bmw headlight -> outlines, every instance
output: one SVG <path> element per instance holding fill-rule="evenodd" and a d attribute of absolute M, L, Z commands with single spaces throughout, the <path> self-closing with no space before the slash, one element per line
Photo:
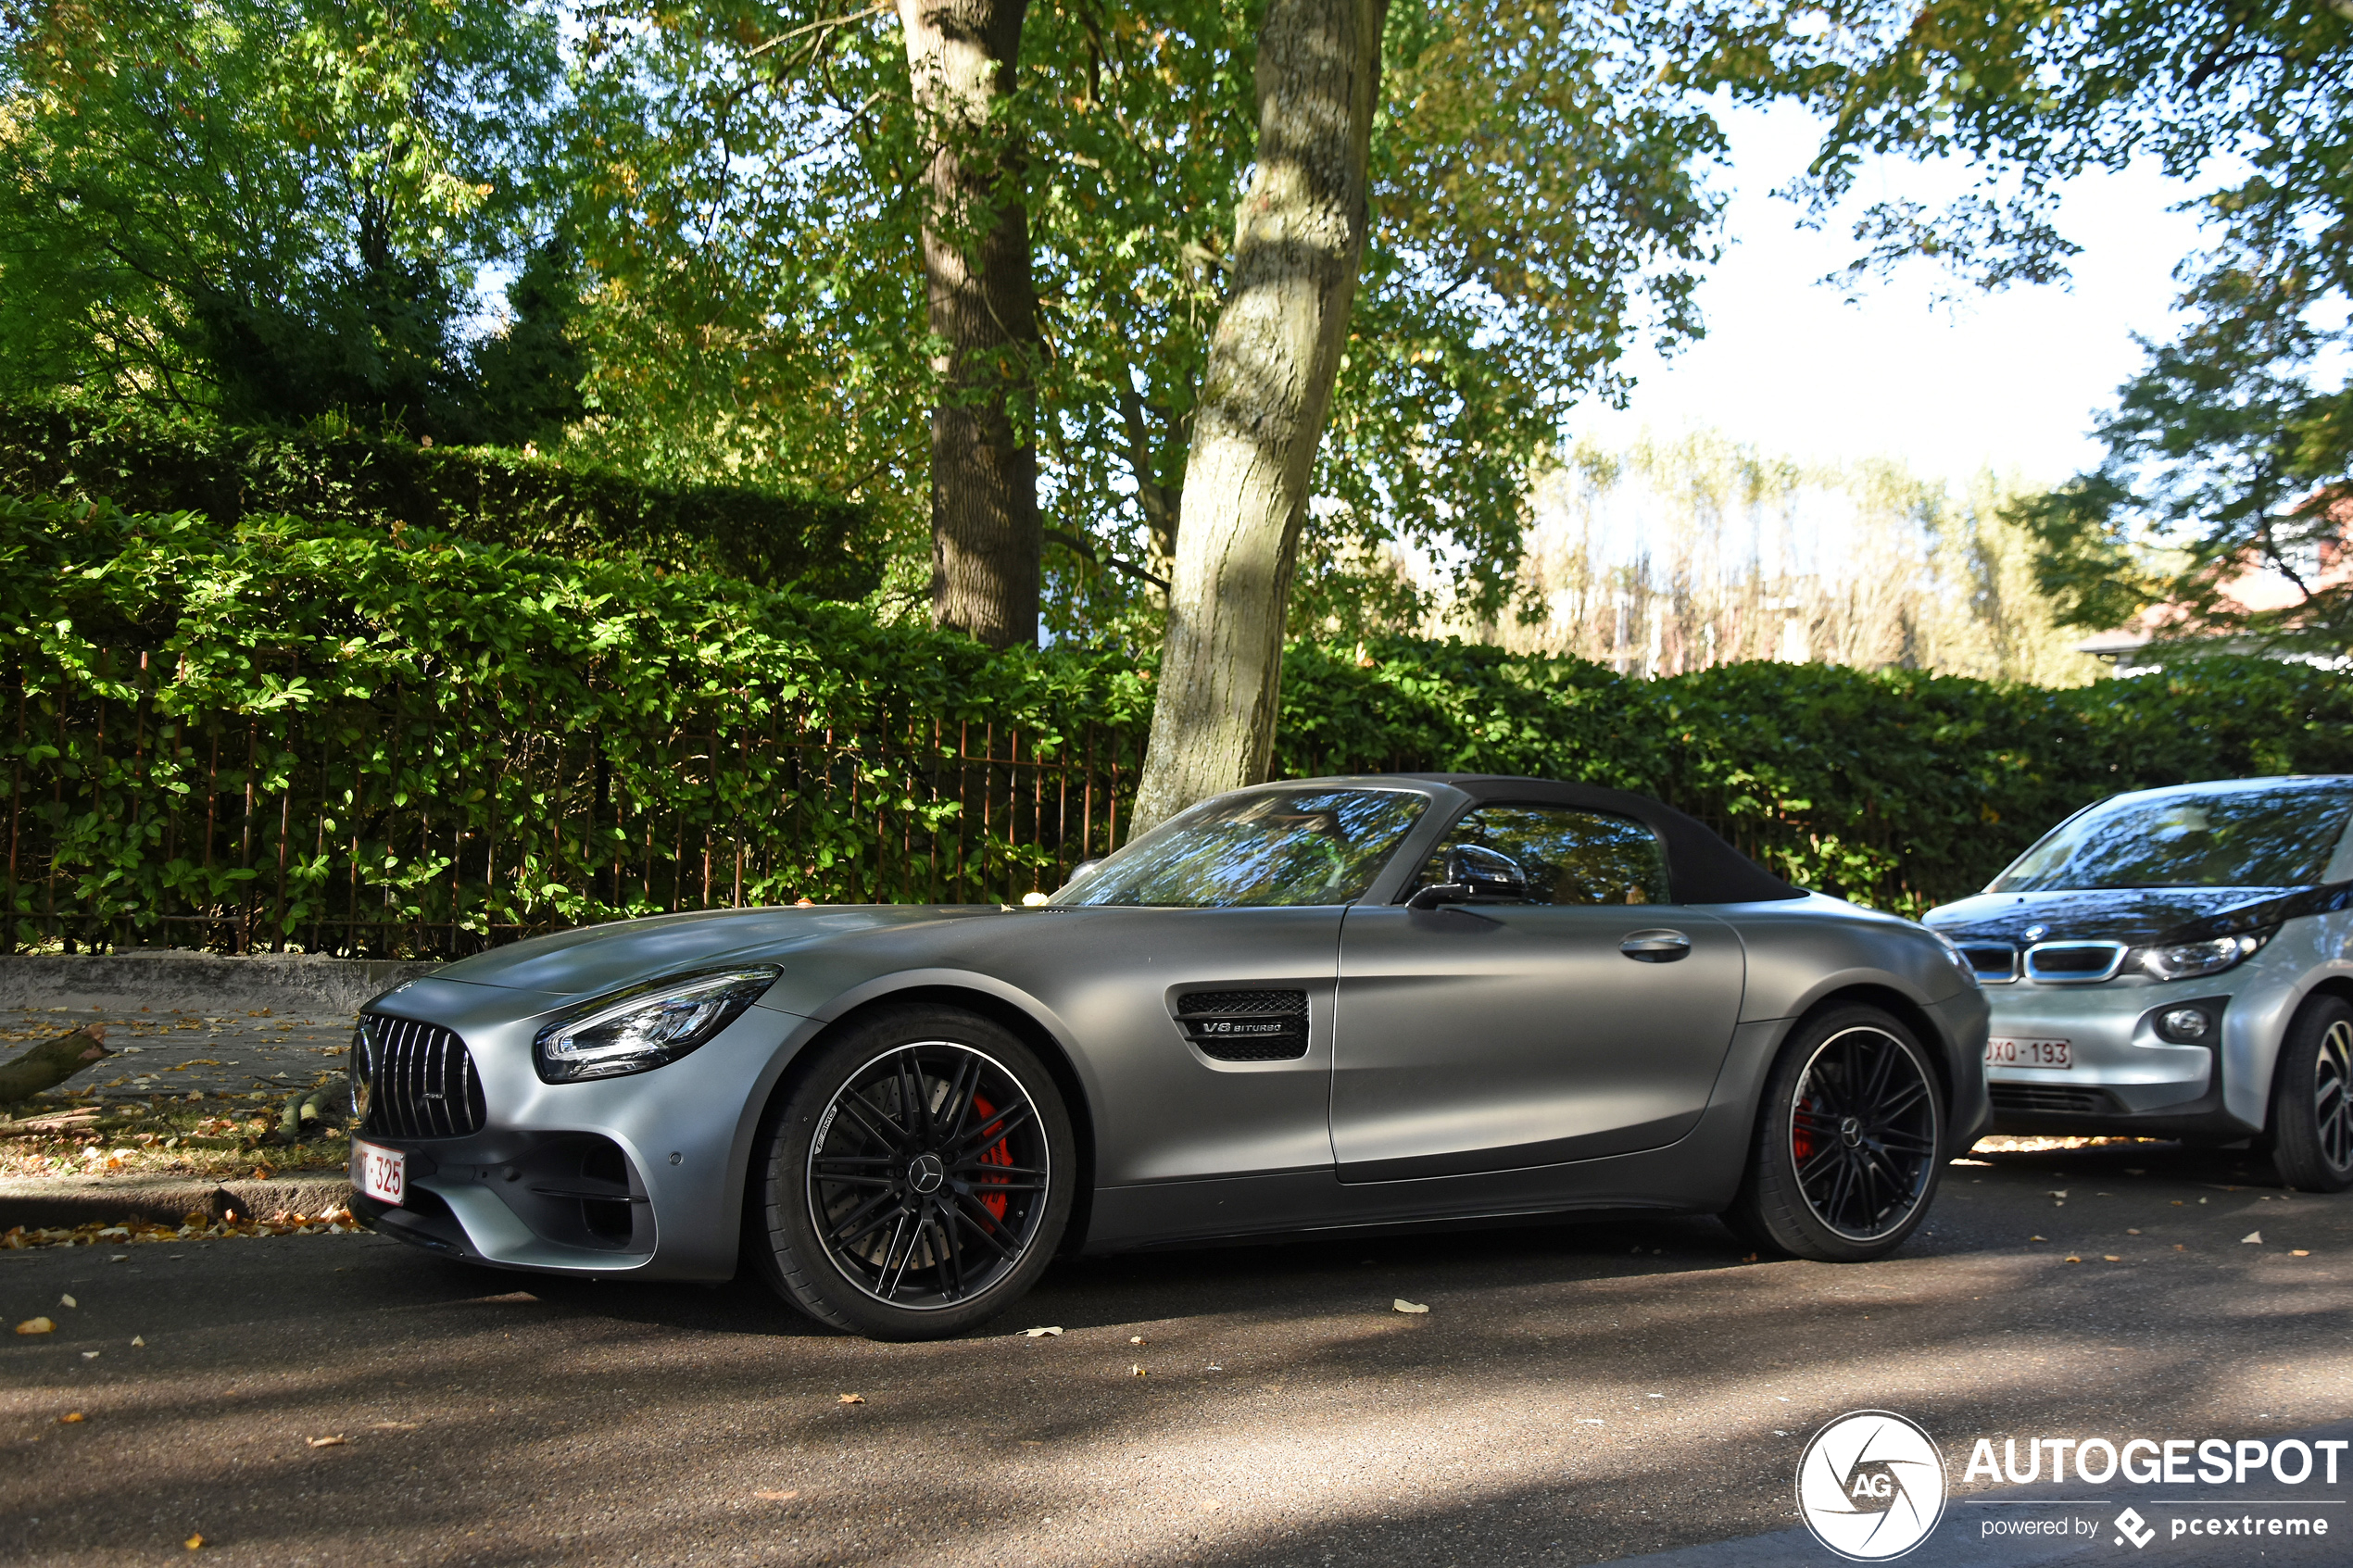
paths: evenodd
<path fill-rule="evenodd" d="M 535 1063 L 542 1081 L 559 1084 L 643 1072 L 673 1062 L 717 1035 L 758 999 L 781 974 L 774 967 L 748 967 L 661 980 L 583 1005 L 542 1028 L 535 1039 Z"/>
<path fill-rule="evenodd" d="M 2142 950 L 2141 966 L 2146 972 L 2166 981 L 2211 975 L 2228 970 L 2261 947 L 2269 933 L 2226 936 L 2203 941 L 2158 946 Z"/>

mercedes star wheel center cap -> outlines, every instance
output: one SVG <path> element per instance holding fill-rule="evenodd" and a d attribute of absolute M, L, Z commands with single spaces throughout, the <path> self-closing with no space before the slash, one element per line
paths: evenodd
<path fill-rule="evenodd" d="M 938 1189 L 944 1182 L 944 1167 L 937 1155 L 925 1152 L 911 1162 L 907 1170 L 907 1180 L 912 1190 L 919 1194 L 929 1194 Z"/>
<path fill-rule="evenodd" d="M 1843 1119 L 1840 1127 L 1841 1135 L 1846 1145 L 1851 1147 L 1858 1146 L 1862 1140 L 1862 1127 L 1859 1118 L 1851 1115 Z"/>

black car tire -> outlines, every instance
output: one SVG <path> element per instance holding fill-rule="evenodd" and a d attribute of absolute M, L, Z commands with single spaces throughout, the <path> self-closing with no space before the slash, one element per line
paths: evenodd
<path fill-rule="evenodd" d="M 835 1328 L 882 1340 L 946 1338 L 990 1319 L 1023 1298 L 1052 1260 L 1068 1222 L 1077 1173 L 1070 1121 L 1053 1079 L 1034 1053 L 1008 1030 L 975 1013 L 934 1005 L 881 1010 L 821 1044 L 792 1077 L 753 1164 L 752 1262 L 787 1303 Z"/>
<path fill-rule="evenodd" d="M 2334 996 L 2318 998 L 2300 1010 L 2287 1032 L 2275 1071 L 2268 1132 L 2274 1166 L 2286 1186 L 2311 1192 L 2340 1192 L 2353 1186 L 2353 1006 Z"/>
<path fill-rule="evenodd" d="M 1781 1048 L 1767 1079 L 1743 1186 L 1723 1221 L 1739 1236 L 1762 1250 L 1831 1262 L 1866 1262 L 1891 1253 L 1909 1236 L 1931 1207 L 1942 1172 L 1946 1122 L 1943 1088 L 1933 1062 L 1901 1020 L 1874 1006 L 1839 1007 L 1802 1022 Z"/>

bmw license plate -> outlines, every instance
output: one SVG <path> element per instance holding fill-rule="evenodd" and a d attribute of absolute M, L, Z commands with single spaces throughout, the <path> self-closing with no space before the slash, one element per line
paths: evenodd
<path fill-rule="evenodd" d="M 359 1185 L 366 1197 L 396 1206 L 402 1203 L 405 1191 L 405 1153 L 363 1143 L 355 1143 L 355 1149 L 359 1164 Z"/>
<path fill-rule="evenodd" d="M 2071 1045 L 2068 1039 L 1992 1037 L 1987 1042 L 1984 1058 L 1986 1066 L 2071 1070 Z"/>

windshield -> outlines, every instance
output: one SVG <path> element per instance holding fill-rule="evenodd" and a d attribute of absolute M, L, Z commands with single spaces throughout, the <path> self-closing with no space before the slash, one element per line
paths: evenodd
<path fill-rule="evenodd" d="M 2284 784 L 2278 787 L 2120 799 L 2102 805 L 2062 825 L 2027 852 L 1990 886 L 1989 892 L 2203 886 L 2301 887 L 2320 883 L 2343 834 L 2353 797 L 2344 790 Z"/>
<path fill-rule="evenodd" d="M 1139 838 L 1052 897 L 1053 905 L 1137 905 L 1209 908 L 1345 904 L 1360 898 L 1427 806 L 1427 797 L 1416 793 L 1364 789 L 1302 789 L 1231 794 L 1204 802 Z"/>

